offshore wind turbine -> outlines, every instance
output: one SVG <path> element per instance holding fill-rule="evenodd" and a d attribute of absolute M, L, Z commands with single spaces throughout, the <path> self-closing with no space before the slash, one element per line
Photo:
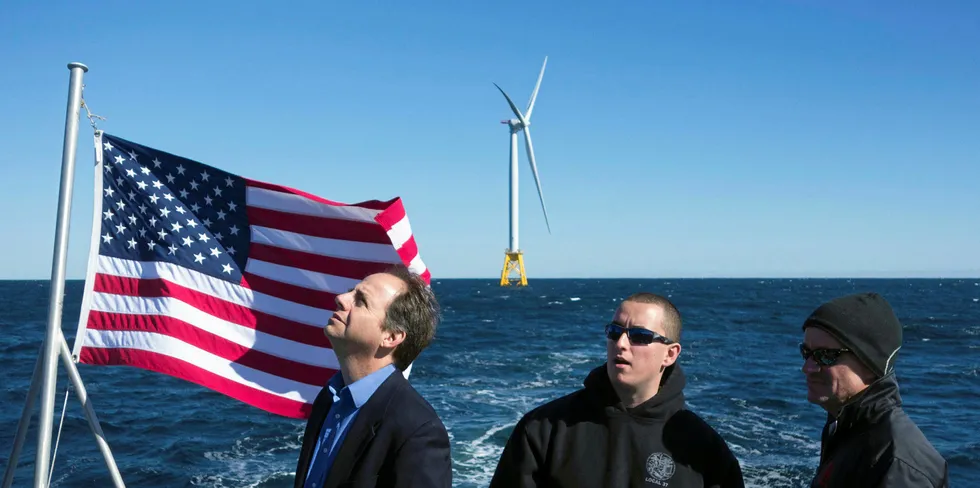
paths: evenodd
<path fill-rule="evenodd" d="M 528 159 L 534 178 L 549 234 L 551 230 L 534 155 L 532 140 L 529 127 L 535 102 L 541 83 L 547 62 L 546 56 L 526 110 L 523 114 L 504 90 L 494 83 L 497 88 L 504 96 L 516 118 L 501 121 L 502 124 L 508 125 L 510 136 L 510 177 L 509 194 L 510 198 L 509 213 L 509 247 L 505 252 L 505 259 L 500 282 L 501 287 L 512 285 L 510 276 L 513 271 L 519 271 L 518 286 L 527 286 L 527 281 L 523 258 L 523 253 L 519 246 L 518 224 L 519 220 L 518 201 L 518 179 L 519 174 L 518 161 L 518 133 L 523 131 Z"/>

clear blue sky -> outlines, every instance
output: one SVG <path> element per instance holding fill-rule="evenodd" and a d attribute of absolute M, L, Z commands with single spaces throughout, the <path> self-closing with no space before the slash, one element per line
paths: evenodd
<path fill-rule="evenodd" d="M 521 153 L 521 240 L 529 277 L 874 276 L 980 276 L 980 3 L 970 0 L 857 2 L 804 0 L 653 2 L 385 2 L 312 2 L 294 5 L 236 2 L 14 2 L 0 4 L 0 203 L 4 239 L 0 240 L 0 279 L 49 277 L 70 61 L 87 63 L 85 98 L 107 132 L 249 177 L 299 188 L 338 201 L 404 198 L 423 257 L 436 277 L 498 277 L 508 239 L 508 133 L 498 121 L 511 115 L 494 82 L 525 106 L 545 54 L 550 58 L 532 121 L 535 149 L 553 232 L 548 235 L 525 156 Z M 82 119 L 69 257 L 69 278 L 84 277 L 92 209 L 92 130 Z"/>

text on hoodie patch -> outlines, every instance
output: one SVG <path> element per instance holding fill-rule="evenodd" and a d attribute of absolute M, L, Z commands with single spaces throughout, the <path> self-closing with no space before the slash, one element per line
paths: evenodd
<path fill-rule="evenodd" d="M 664 487 L 668 486 L 667 481 L 671 478 L 675 471 L 675 464 L 670 456 L 661 452 L 657 452 L 650 455 L 646 462 L 646 468 L 647 472 L 650 476 L 645 479 L 646 482 Z"/>

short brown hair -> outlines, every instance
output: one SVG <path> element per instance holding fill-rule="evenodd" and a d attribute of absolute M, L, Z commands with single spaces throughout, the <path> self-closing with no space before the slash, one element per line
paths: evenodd
<path fill-rule="evenodd" d="M 404 281 L 407 289 L 395 297 L 387 310 L 382 326 L 382 330 L 404 332 L 406 336 L 404 340 L 393 352 L 393 364 L 403 372 L 433 340 L 439 319 L 440 308 L 435 296 L 428 284 L 418 275 L 404 266 L 396 266 L 384 271 Z"/>
<path fill-rule="evenodd" d="M 666 336 L 670 339 L 676 342 L 680 342 L 682 327 L 682 320 L 679 312 L 672 302 L 667 298 L 657 294 L 648 292 L 638 292 L 626 298 L 623 302 L 630 302 L 650 304 L 659 306 L 664 310 L 663 325 Z"/>

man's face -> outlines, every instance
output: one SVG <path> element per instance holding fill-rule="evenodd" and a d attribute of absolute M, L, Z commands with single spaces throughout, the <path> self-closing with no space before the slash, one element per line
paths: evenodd
<path fill-rule="evenodd" d="M 832 414 L 836 414 L 848 400 L 868 386 L 862 376 L 866 377 L 869 373 L 867 369 L 853 353 L 845 352 L 838 355 L 836 361 L 829 365 L 818 362 L 814 356 L 804 360 L 802 371 L 805 375 L 808 389 L 807 396 L 809 402 L 819 405 Z M 804 334 L 803 347 L 811 351 L 824 349 L 837 350 L 844 348 L 840 342 L 830 334 L 818 327 L 806 327 Z"/>
<path fill-rule="evenodd" d="M 367 277 L 346 293 L 338 295 L 336 299 L 337 309 L 324 328 L 324 333 L 330 340 L 337 352 L 349 354 L 364 353 L 373 355 L 380 347 L 393 347 L 391 333 L 382 331 L 382 325 L 388 308 L 397 295 L 406 290 L 406 285 L 398 277 L 385 273 L 378 273 Z"/>
<path fill-rule="evenodd" d="M 666 345 L 659 342 L 647 344 L 631 344 L 627 333 L 623 333 L 616 341 L 607 338 L 607 371 L 612 382 L 633 390 L 645 390 L 659 384 L 662 376 L 662 369 L 673 364 L 677 358 L 681 349 L 679 344 Z M 663 308 L 658 305 L 626 301 L 619 306 L 613 318 L 613 322 L 624 327 L 648 329 L 661 335 L 666 335 L 663 325 Z"/>

